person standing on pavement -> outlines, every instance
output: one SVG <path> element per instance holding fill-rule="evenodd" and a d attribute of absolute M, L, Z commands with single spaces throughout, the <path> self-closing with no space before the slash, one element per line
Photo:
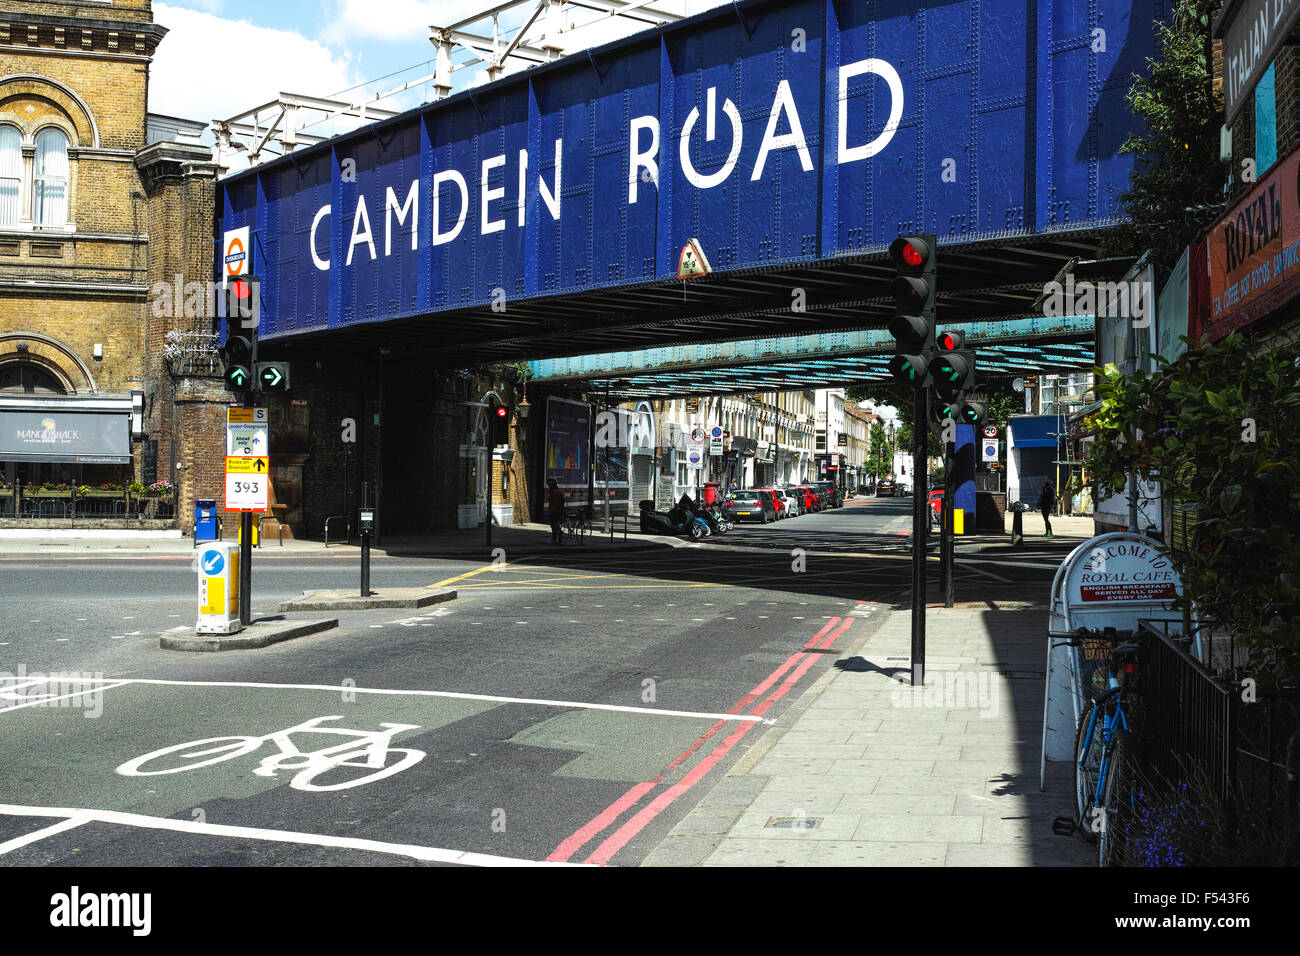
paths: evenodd
<path fill-rule="evenodd" d="M 1050 520 L 1050 515 L 1056 504 L 1056 492 L 1050 479 L 1043 485 L 1038 504 L 1045 522 L 1045 536 L 1049 537 L 1053 536 Z"/>
<path fill-rule="evenodd" d="M 548 499 L 549 519 L 552 533 L 553 543 L 558 545 L 562 543 L 561 523 L 563 518 L 565 498 L 564 492 L 558 486 L 557 479 L 551 478 L 547 480 L 548 488 Z"/>

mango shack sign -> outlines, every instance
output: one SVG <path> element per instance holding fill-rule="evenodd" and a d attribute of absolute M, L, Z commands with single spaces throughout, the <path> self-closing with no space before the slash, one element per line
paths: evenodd
<path fill-rule="evenodd" d="M 1275 309 L 1300 290 L 1300 150 L 1280 161 L 1231 212 L 1212 228 L 1207 245 L 1209 261 L 1211 308 L 1206 338 L 1213 341 Z"/>

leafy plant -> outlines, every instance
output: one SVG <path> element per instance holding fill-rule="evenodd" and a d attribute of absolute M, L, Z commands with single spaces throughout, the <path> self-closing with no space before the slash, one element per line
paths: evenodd
<path fill-rule="evenodd" d="M 1227 172 L 1218 157 L 1221 108 L 1216 101 L 1211 68 L 1211 10 L 1219 5 L 1208 0 L 1178 0 L 1168 23 L 1157 24 L 1158 56 L 1149 62 L 1149 75 L 1135 76 L 1126 98 L 1132 112 L 1144 120 L 1144 132 L 1130 135 L 1119 150 L 1139 157 L 1130 175 L 1130 188 L 1118 197 L 1130 220 L 1111 231 L 1103 245 L 1102 255 L 1124 255 L 1149 248 L 1162 273 L 1173 265 L 1184 249 L 1223 208 L 1221 189 Z"/>
<path fill-rule="evenodd" d="M 1263 651 L 1251 661 L 1258 677 L 1284 683 L 1300 677 L 1300 539 L 1294 531 L 1300 523 L 1300 456 L 1294 439 L 1300 428 L 1300 365 L 1286 348 L 1258 349 L 1236 333 L 1210 347 L 1187 352 L 1173 363 L 1160 358 L 1157 372 L 1126 377 L 1112 369 L 1098 372 L 1096 390 L 1102 406 L 1085 420 L 1085 427 L 1096 433 L 1087 465 L 1088 482 L 1096 499 L 1123 492 L 1129 471 L 1158 481 L 1175 506 L 1191 506 L 1198 518 L 1193 527 L 1193 546 L 1186 550 L 1163 547 L 1186 586 L 1183 601 L 1194 601 L 1201 616 L 1223 622 L 1242 645 Z"/>

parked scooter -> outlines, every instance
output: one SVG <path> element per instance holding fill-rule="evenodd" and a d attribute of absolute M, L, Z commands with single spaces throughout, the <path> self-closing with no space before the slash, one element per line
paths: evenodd
<path fill-rule="evenodd" d="M 683 511 L 694 520 L 702 522 L 707 529 L 707 534 L 720 534 L 729 529 L 723 527 L 723 522 L 708 508 L 697 503 L 687 495 L 683 495 L 676 506 Z"/>
<path fill-rule="evenodd" d="M 654 503 L 650 500 L 644 500 L 639 503 L 640 513 L 640 531 L 647 534 L 685 535 L 694 540 L 700 540 L 709 533 L 708 525 L 676 506 L 667 513 L 654 511 Z"/>

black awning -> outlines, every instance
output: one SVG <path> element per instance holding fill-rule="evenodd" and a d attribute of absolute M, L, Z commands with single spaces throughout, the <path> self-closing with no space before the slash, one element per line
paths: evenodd
<path fill-rule="evenodd" d="M 42 409 L 0 409 L 0 461 L 53 462 L 93 464 L 129 464 L 131 460 L 130 431 L 131 424 L 129 411 L 111 411 L 69 410 L 54 407 Z"/>

